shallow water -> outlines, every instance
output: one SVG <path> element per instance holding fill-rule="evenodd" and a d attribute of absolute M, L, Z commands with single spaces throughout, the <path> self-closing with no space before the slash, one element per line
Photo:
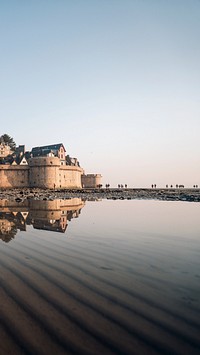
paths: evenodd
<path fill-rule="evenodd" d="M 0 287 L 0 354 L 177 354 L 200 354 L 200 230 L 199 215 L 200 205 L 196 203 L 135 200 L 114 201 L 108 200 L 83 202 L 79 199 L 33 202 L 11 205 L 6 201 L 1 201 L 0 208 Z"/>

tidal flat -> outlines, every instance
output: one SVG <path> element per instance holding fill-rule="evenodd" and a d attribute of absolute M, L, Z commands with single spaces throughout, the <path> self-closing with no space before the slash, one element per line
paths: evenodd
<path fill-rule="evenodd" d="M 88 200 L 72 195 L 67 200 L 66 192 L 51 192 L 38 196 L 36 191 L 29 191 L 28 199 L 19 190 L 9 199 L 2 199 L 0 205 L 0 264 L 1 268 L 0 281 L 0 335 L 0 354 L 163 354 L 200 354 L 200 237 L 199 204 L 185 200 L 129 199 L 95 198 Z M 65 193 L 65 198 L 53 199 L 60 193 Z M 30 198 L 31 193 L 36 194 Z"/>
<path fill-rule="evenodd" d="M 39 200 L 43 199 L 47 200 L 60 199 L 70 199 L 76 197 L 80 198 L 83 200 L 112 199 L 115 200 L 130 200 L 135 199 L 152 200 L 177 201 L 200 202 L 200 188 L 150 188 L 152 189 L 144 188 L 96 188 L 68 189 L 46 189 L 36 188 L 10 189 L 6 189 L 0 188 L 0 199 L 4 199 L 13 200 L 19 202 L 23 201 L 27 199 L 34 199 Z"/>

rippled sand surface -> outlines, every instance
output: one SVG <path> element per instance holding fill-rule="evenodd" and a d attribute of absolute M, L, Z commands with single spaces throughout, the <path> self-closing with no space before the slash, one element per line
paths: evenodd
<path fill-rule="evenodd" d="M 60 233 L 35 229 L 29 225 L 26 232 L 18 231 L 17 235 L 8 243 L 0 242 L 0 354 L 160 354 L 200 354 L 200 236 L 199 205 L 193 203 L 149 201 L 105 201 L 87 202 L 79 217 L 70 221 L 65 233 Z"/>

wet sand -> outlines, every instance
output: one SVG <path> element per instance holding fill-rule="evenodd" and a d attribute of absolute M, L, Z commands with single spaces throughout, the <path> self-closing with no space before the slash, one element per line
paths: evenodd
<path fill-rule="evenodd" d="M 43 231 L 36 231 L 29 226 L 27 232 L 19 232 L 13 241 L 8 244 L 1 244 L 0 302 L 1 316 L 0 328 L 1 332 L 0 353 L 5 354 L 199 354 L 200 346 L 199 330 L 200 324 L 200 310 L 198 284 L 200 280 L 198 256 L 199 248 L 194 239 L 190 239 L 190 248 L 182 242 L 183 251 L 179 252 L 179 239 L 171 240 L 172 250 L 176 251 L 176 261 L 168 243 L 158 236 L 156 240 L 148 235 L 136 235 L 132 241 L 132 231 L 128 234 L 120 227 L 119 218 L 120 214 L 116 212 L 116 226 L 111 225 L 112 235 L 101 230 L 101 217 L 98 213 L 94 219 L 91 213 L 94 207 L 91 202 L 90 213 L 87 218 L 87 206 L 83 208 L 86 216 L 81 216 L 76 222 L 83 220 L 83 225 L 77 229 L 74 221 L 67 236 Z M 196 268 L 195 274 L 190 277 L 189 261 L 181 255 L 185 253 L 190 257 Z M 104 210 L 116 202 L 105 201 Z M 83 229 L 84 223 L 91 223 L 87 230 Z M 193 296 L 186 292 L 187 287 L 192 290 Z M 113 212 L 114 204 L 107 209 Z M 174 276 L 179 269 L 178 280 Z M 121 203 L 131 203 L 131 201 L 124 201 Z M 137 217 L 135 209 L 134 216 Z"/>

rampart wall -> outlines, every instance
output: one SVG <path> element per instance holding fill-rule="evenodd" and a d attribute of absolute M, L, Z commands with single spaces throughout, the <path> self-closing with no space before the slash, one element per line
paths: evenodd
<path fill-rule="evenodd" d="M 0 188 L 20 188 L 29 187 L 29 166 L 15 165 L 17 166 L 7 165 L 0 165 Z"/>
<path fill-rule="evenodd" d="M 94 188 L 99 187 L 97 186 L 101 184 L 101 180 L 102 176 L 99 174 L 83 174 L 81 177 L 82 185 L 83 187 L 88 188 Z"/>
<path fill-rule="evenodd" d="M 36 158 L 32 158 L 28 160 L 29 165 L 0 165 L 0 188 L 14 188 L 33 187 L 54 189 L 55 188 L 82 188 L 81 176 L 83 173 L 83 169 L 77 166 L 60 165 L 60 159 L 57 157 L 38 157 Z"/>
<path fill-rule="evenodd" d="M 69 188 L 82 188 L 81 176 L 83 173 L 83 169 L 77 166 L 67 166 L 61 165 L 59 171 L 59 176 L 58 187 Z"/>
<path fill-rule="evenodd" d="M 24 201 L 18 202 L 6 199 L 0 200 L 0 212 L 26 211 L 30 211 L 28 210 L 34 211 L 35 214 L 38 210 L 41 214 L 41 211 L 47 212 L 46 216 L 47 218 L 48 212 L 50 217 L 49 219 L 53 219 L 52 216 L 52 212 L 57 211 L 65 211 L 78 210 L 83 208 L 85 204 L 86 203 L 81 200 L 81 198 L 73 198 L 68 200 L 64 200 L 56 199 L 52 201 L 44 200 L 25 199 Z"/>
<path fill-rule="evenodd" d="M 60 167 L 60 161 L 58 157 L 36 157 L 38 158 L 33 158 L 29 159 L 30 174 L 29 181 L 30 187 L 46 188 L 50 188 L 50 189 L 54 188 L 58 186 L 58 171 Z"/>

